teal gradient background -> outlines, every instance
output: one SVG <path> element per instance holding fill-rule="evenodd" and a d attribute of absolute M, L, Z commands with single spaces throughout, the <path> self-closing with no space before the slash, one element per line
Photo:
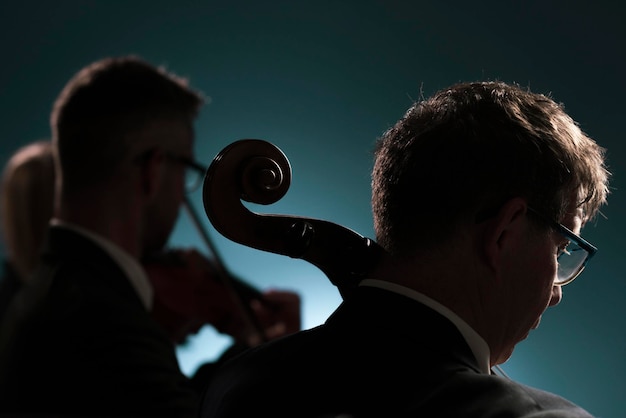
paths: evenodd
<path fill-rule="evenodd" d="M 253 208 L 260 212 L 300 215 L 333 221 L 372 238 L 369 179 L 373 141 L 402 115 L 412 102 L 456 81 L 499 80 L 518 83 L 540 93 L 551 93 L 593 138 L 608 149 L 608 162 L 613 175 L 612 194 L 601 218 L 585 228 L 582 235 L 600 248 L 584 274 L 564 290 L 563 303 L 545 313 L 540 327 L 518 346 L 512 358 L 502 367 L 513 379 L 563 395 L 600 417 L 623 417 L 626 368 L 626 282 L 624 278 L 624 175 L 626 164 L 623 127 L 626 110 L 626 51 L 625 6 L 616 1 L 464 1 L 265 1 L 62 0 L 46 2 L 29 0 L 0 3 L 0 162 L 4 163 L 17 146 L 50 136 L 48 118 L 53 100 L 68 79 L 85 64 L 109 55 L 136 54 L 182 75 L 211 99 L 197 121 L 196 159 L 208 164 L 225 145 L 242 138 L 261 138 L 278 145 L 289 158 L 293 171 L 291 188 L 285 197 L 274 205 Z M 211 229 L 207 219 L 208 228 L 225 263 L 232 272 L 262 288 L 274 287 L 294 289 L 302 294 L 305 329 L 320 324 L 341 301 L 337 291 L 317 268 L 302 261 L 254 250 L 226 240 Z M 178 350 L 183 370 L 190 374 L 199 363 L 215 358 L 230 341 L 208 326 Z M 170 245 L 205 247 L 183 211 Z M 201 195 L 192 196 L 197 209 L 203 214 Z"/>

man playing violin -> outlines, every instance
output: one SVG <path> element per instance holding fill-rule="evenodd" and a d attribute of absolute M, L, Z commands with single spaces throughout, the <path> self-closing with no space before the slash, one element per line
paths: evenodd
<path fill-rule="evenodd" d="M 51 121 L 57 178 L 54 213 L 40 265 L 29 286 L 16 296 L 0 331 L 0 416 L 74 416 L 197 417 L 202 382 L 188 378 L 179 370 L 173 339 L 150 313 L 155 304 L 155 288 L 140 262 L 149 255 L 162 251 L 175 224 L 184 195 L 186 162 L 193 159 L 194 120 L 203 101 L 201 94 L 191 89 L 185 80 L 131 56 L 99 60 L 83 68 L 67 83 L 54 104 Z M 299 298 L 291 292 L 279 292 L 281 296 L 263 295 L 273 302 L 270 316 L 260 315 L 261 328 L 288 333 L 292 324 L 299 324 Z M 218 313 L 235 312 L 235 303 L 223 300 L 225 306 Z M 257 306 L 257 314 L 269 310 L 264 306 Z M 190 261 L 187 255 L 180 260 Z"/>
<path fill-rule="evenodd" d="M 581 227 L 594 218 L 607 198 L 609 173 L 604 164 L 604 149 L 582 132 L 561 106 L 548 97 L 501 81 L 454 84 L 415 104 L 377 141 L 372 179 L 372 205 L 377 242 L 384 250 L 377 266 L 322 325 L 252 349 L 224 366 L 209 388 L 203 404 L 202 418 L 230 418 L 250 416 L 287 417 L 529 417 L 590 417 L 589 413 L 562 397 L 514 382 L 491 371 L 510 357 L 516 345 L 538 326 L 545 310 L 560 303 L 563 288 L 579 275 L 597 249 L 580 236 Z"/>

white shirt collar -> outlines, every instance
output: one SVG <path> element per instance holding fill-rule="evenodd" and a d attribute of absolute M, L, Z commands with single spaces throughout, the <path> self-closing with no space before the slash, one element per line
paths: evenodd
<path fill-rule="evenodd" d="M 132 286 L 137 293 L 145 308 L 149 311 L 152 309 L 153 299 L 153 288 L 143 267 L 127 252 L 119 246 L 102 236 L 77 225 L 60 220 L 55 218 L 51 220 L 51 225 L 60 226 L 71 230 L 91 240 L 108 254 L 122 270 Z"/>
<path fill-rule="evenodd" d="M 438 302 L 419 292 L 397 284 L 385 281 L 372 279 L 365 279 L 359 284 L 362 286 L 368 286 L 380 288 L 412 298 L 436 311 L 448 319 L 455 325 L 466 341 L 475 357 L 482 372 L 486 374 L 490 374 L 490 350 L 484 339 L 460 317 L 448 308 Z"/>

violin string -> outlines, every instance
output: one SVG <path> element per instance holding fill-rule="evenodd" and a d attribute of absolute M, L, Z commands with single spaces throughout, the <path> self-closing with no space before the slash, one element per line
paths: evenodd
<path fill-rule="evenodd" d="M 215 267 L 222 282 L 230 291 L 240 308 L 245 319 L 256 333 L 262 343 L 267 341 L 265 333 L 250 305 L 244 299 L 232 283 L 230 274 L 227 271 L 221 258 L 208 233 L 204 228 L 197 213 L 194 208 L 188 196 L 184 196 L 183 204 L 193 223 L 208 249 L 212 254 Z"/>

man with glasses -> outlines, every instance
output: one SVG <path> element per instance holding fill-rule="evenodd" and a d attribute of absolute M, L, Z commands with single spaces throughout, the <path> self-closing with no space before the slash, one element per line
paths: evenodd
<path fill-rule="evenodd" d="M 201 94 L 190 88 L 185 80 L 134 56 L 102 59 L 83 68 L 68 82 L 55 101 L 51 117 L 55 163 L 57 178 L 54 217 L 49 228 L 40 267 L 27 288 L 17 295 L 0 330 L 0 416 L 91 417 L 196 417 L 201 395 L 199 388 L 210 375 L 203 373 L 198 380 L 188 378 L 180 371 L 171 337 L 151 315 L 157 294 L 140 260 L 164 249 L 179 213 L 185 194 L 185 175 L 188 165 L 179 163 L 193 161 L 194 121 L 203 100 Z M 276 307 L 261 325 L 275 331 L 283 313 L 299 316 L 299 300 L 289 292 L 264 294 Z M 237 315 L 237 303 L 226 295 L 219 303 L 232 305 L 231 317 Z M 212 299 L 201 306 L 211 308 Z M 178 288 L 174 285 L 171 289 L 175 297 Z"/>
<path fill-rule="evenodd" d="M 534 417 L 590 417 L 587 411 L 556 395 L 526 386 L 491 372 L 510 357 L 516 345 L 538 326 L 544 310 L 561 302 L 563 287 L 579 275 L 597 249 L 579 236 L 582 226 L 596 216 L 607 197 L 609 173 L 604 164 L 604 149 L 583 133 L 562 107 L 550 98 L 504 82 L 479 82 L 454 84 L 413 105 L 377 142 L 372 177 L 372 204 L 377 243 L 385 250 L 375 269 L 322 325 L 256 348 L 231 362 L 210 385 L 203 407 L 202 418 L 230 418 L 246 416 L 296 417 Z"/>

